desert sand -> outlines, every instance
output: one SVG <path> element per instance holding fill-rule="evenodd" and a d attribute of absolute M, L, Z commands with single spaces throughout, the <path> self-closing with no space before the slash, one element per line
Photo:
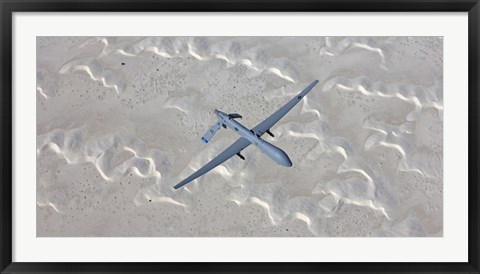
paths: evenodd
<path fill-rule="evenodd" d="M 439 37 L 37 37 L 37 237 L 93 236 L 272 237 L 334 237 L 385 236 L 392 237 L 443 236 L 443 39 Z M 221 129 L 207 145 L 199 139 L 216 120 L 213 109 L 242 114 L 241 123 L 250 129 L 274 112 L 315 79 L 321 82 L 272 129 L 276 137 L 262 136 L 265 140 L 283 149 L 294 163 L 292 168 L 277 165 L 252 145 L 242 152 L 246 160 L 234 157 L 197 180 L 178 190 L 172 187 L 216 156 L 238 138 L 233 131 Z"/>

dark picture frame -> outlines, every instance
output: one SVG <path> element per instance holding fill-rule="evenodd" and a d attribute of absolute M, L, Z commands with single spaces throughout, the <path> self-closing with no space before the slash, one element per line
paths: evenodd
<path fill-rule="evenodd" d="M 2 176 L 0 187 L 1 203 L 0 218 L 1 222 L 0 241 L 1 250 L 0 261 L 0 273 L 108 273 L 147 273 L 151 272 L 194 273 L 275 273 L 365 272 L 392 272 L 401 273 L 426 272 L 443 273 L 447 272 L 466 273 L 479 273 L 478 254 L 479 246 L 479 190 L 478 185 L 480 168 L 478 158 L 480 152 L 478 144 L 479 119 L 479 33 L 478 33 L 480 5 L 478 0 L 430 0 L 358 1 L 348 0 L 344 1 L 322 0 L 260 0 L 256 1 L 242 0 L 225 1 L 217 0 L 142 0 L 138 1 L 130 0 L 83 0 L 0 0 L 1 28 L 0 62 L 2 66 L 0 79 L 1 85 L 1 163 L 0 167 Z M 17 12 L 145 12 L 143 11 L 184 12 L 256 12 L 262 11 L 283 12 L 291 11 L 303 12 L 468 12 L 468 138 L 469 142 L 468 171 L 468 262 L 464 263 L 332 263 L 191 263 L 37 263 L 12 262 L 12 188 L 13 184 L 12 171 L 12 141 L 12 59 L 12 13 Z"/>

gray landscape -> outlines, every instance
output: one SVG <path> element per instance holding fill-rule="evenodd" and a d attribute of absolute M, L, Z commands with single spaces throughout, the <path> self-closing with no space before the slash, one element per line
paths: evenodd
<path fill-rule="evenodd" d="M 37 37 L 37 152 L 37 237 L 394 237 L 443 237 L 443 37 Z M 275 137 L 265 134 L 262 138 L 285 151 L 294 165 L 288 168 L 278 165 L 252 145 L 241 152 L 245 161 L 236 156 L 177 191 L 173 187 L 220 153 L 238 138 L 234 131 L 222 129 L 206 144 L 200 139 L 216 121 L 215 109 L 242 115 L 241 123 L 251 129 L 286 103 L 316 79 L 320 82 L 283 118 L 271 130 Z"/>

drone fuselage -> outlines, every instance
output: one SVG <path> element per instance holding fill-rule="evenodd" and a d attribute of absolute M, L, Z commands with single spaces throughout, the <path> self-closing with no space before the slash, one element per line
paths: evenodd
<path fill-rule="evenodd" d="M 261 152 L 265 154 L 278 164 L 287 167 L 291 167 L 292 163 L 287 154 L 281 149 L 277 147 L 266 141 L 259 136 L 252 130 L 250 130 L 231 117 L 227 114 L 219 110 L 215 110 L 215 114 L 216 114 L 218 118 L 220 123 L 231 129 L 242 137 L 249 141 L 258 148 Z"/>

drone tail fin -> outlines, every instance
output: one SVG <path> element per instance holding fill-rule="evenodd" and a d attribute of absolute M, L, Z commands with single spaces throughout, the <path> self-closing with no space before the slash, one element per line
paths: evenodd
<path fill-rule="evenodd" d="M 219 121 L 212 126 L 209 129 L 204 135 L 201 139 L 203 142 L 208 143 L 210 140 L 219 129 L 220 129 L 222 125 Z"/>

